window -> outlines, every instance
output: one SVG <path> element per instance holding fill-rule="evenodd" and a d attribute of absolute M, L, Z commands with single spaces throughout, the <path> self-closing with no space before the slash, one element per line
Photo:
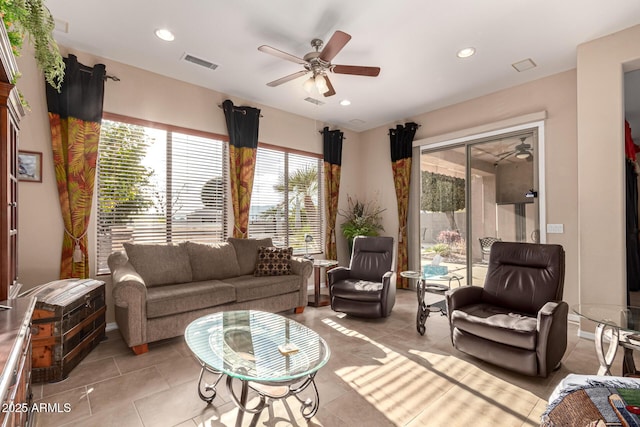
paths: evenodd
<path fill-rule="evenodd" d="M 249 237 L 272 237 L 275 246 L 294 248 L 294 254 L 301 255 L 308 253 L 321 253 L 323 246 L 323 219 L 322 174 L 323 166 L 322 159 L 316 155 L 291 151 L 261 144 L 258 148 L 249 220 Z M 307 235 L 312 237 L 312 242 L 304 242 Z"/>
<path fill-rule="evenodd" d="M 180 242 L 188 240 L 205 243 L 224 241 L 227 235 L 225 190 L 228 179 L 227 143 L 210 135 L 168 127 L 139 125 L 118 117 L 119 121 L 103 120 L 100 138 L 97 177 L 97 274 L 108 273 L 107 259 L 110 253 L 122 249 L 122 243 L 127 241 L 151 243 Z"/>

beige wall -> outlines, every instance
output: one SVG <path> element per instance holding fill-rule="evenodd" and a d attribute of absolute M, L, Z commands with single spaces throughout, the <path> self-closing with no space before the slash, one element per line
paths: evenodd
<path fill-rule="evenodd" d="M 97 58 L 82 52 L 70 51 L 78 56 L 80 62 L 90 66 L 96 63 L 105 63 L 108 74 L 115 75 L 120 78 L 120 83 L 107 80 L 105 88 L 104 111 L 179 126 L 227 135 L 223 111 L 217 106 L 229 97 L 237 105 L 250 105 L 261 109 L 263 116 L 260 121 L 259 142 L 267 143 L 322 154 L 322 138 L 319 132 L 326 124 L 233 97 L 102 58 Z M 19 187 L 20 210 L 19 215 L 19 278 L 25 289 L 58 279 L 63 229 L 59 206 L 50 146 L 50 138 L 43 77 L 35 65 L 31 52 L 26 50 L 17 62 L 23 75 L 17 85 L 30 104 L 31 110 L 21 121 L 20 149 L 43 152 L 43 183 L 20 182 Z M 346 191 L 357 194 L 359 181 L 357 168 L 348 167 L 341 177 L 346 190 L 341 194 L 340 205 L 346 204 Z M 345 130 L 346 138 L 343 157 L 347 163 L 357 164 L 359 135 Z M 109 277 L 101 276 L 107 283 L 108 305 L 112 307 Z M 95 244 L 95 228 L 88 233 L 90 247 Z M 113 322 L 113 310 L 109 309 L 107 321 Z M 95 265 L 91 265 L 91 272 L 95 271 Z"/>
<path fill-rule="evenodd" d="M 623 72 L 640 67 L 640 25 L 579 46 L 577 50 L 577 87 L 578 91 L 577 118 L 578 139 L 577 152 L 579 165 L 578 174 L 578 219 L 581 231 L 578 237 L 580 266 L 579 265 L 580 303 L 597 302 L 619 304 L 626 304 L 625 216 L 624 153 L 624 125 Z"/>
<path fill-rule="evenodd" d="M 566 252 L 566 262 L 565 301 L 577 304 L 579 291 L 578 278 L 577 178 L 576 143 L 576 70 L 570 70 L 562 73 L 448 107 L 412 117 L 401 122 L 412 120 L 421 125 L 415 137 L 416 141 L 546 110 L 545 130 L 546 192 L 546 222 L 564 224 L 564 234 L 552 234 L 547 236 L 547 242 L 562 244 Z M 387 208 L 384 225 L 388 235 L 397 236 L 398 221 L 395 194 L 389 165 L 388 130 L 395 125 L 382 127 L 363 133 L 360 144 L 367 149 L 361 159 L 362 177 L 367 189 L 378 189 L 382 195 L 383 207 Z"/>
<path fill-rule="evenodd" d="M 622 66 L 640 59 L 640 25 L 578 47 L 578 68 L 465 102 L 398 121 L 414 121 L 422 125 L 416 136 L 416 141 L 545 110 L 546 223 L 564 223 L 564 234 L 549 234 L 546 241 L 564 245 L 567 257 L 565 298 L 570 304 L 593 301 L 623 302 L 625 266 L 624 257 L 622 143 Z M 49 133 L 43 82 L 28 51 L 18 61 L 23 76 L 17 85 L 31 104 L 31 110 L 21 123 L 21 149 L 43 151 L 43 184 L 20 182 L 20 278 L 28 288 L 57 278 L 62 230 L 51 158 Z M 216 106 L 226 99 L 225 95 L 111 61 L 93 58 L 86 54 L 78 53 L 79 60 L 88 65 L 98 62 L 106 63 L 108 72 L 122 78 L 121 83 L 107 82 L 105 97 L 105 111 L 218 133 L 226 134 L 222 111 Z M 385 210 L 383 223 L 387 235 L 397 236 L 398 222 L 390 162 L 388 130 L 394 123 L 358 134 L 347 131 L 344 145 L 340 208 L 345 209 L 347 195 L 379 200 Z M 324 125 L 302 117 L 247 102 L 263 110 L 259 141 L 319 153 L 323 150 L 318 132 Z M 339 260 L 345 265 L 348 261 L 346 243 L 338 237 Z M 237 105 L 244 100 L 232 99 Z"/>

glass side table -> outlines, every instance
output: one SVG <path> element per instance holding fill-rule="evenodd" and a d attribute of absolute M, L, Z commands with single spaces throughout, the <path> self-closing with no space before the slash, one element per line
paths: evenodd
<path fill-rule="evenodd" d="M 418 305 L 416 320 L 416 328 L 420 335 L 424 335 L 426 330 L 425 323 L 431 312 L 439 312 L 443 315 L 446 315 L 446 307 L 443 302 L 439 302 L 432 304 L 426 304 L 424 300 L 425 292 L 433 293 L 442 295 L 446 291 L 450 289 L 452 281 L 457 281 L 459 287 L 461 284 L 461 280 L 465 277 L 455 274 L 450 274 L 442 276 L 424 276 L 420 271 L 404 271 L 399 274 L 403 277 L 416 280 L 416 286 Z M 440 283 L 432 283 L 435 282 L 445 282 L 448 284 Z"/>
<path fill-rule="evenodd" d="M 600 365 L 597 375 L 611 375 L 610 369 L 614 360 L 619 346 L 624 349 L 623 367 L 622 371 L 625 376 L 630 374 L 637 375 L 633 354 L 633 350 L 640 350 L 640 307 L 610 304 L 579 304 L 571 307 L 571 310 L 580 316 L 597 324 L 595 332 L 595 349 Z M 605 341 L 609 341 L 609 346 L 605 352 Z"/>
<path fill-rule="evenodd" d="M 321 278 L 325 277 L 325 282 L 328 286 L 326 274 L 326 271 L 338 265 L 338 261 L 334 260 L 318 259 L 313 260 L 314 274 L 314 293 L 308 296 L 308 306 L 318 307 L 330 305 L 330 296 L 321 293 Z"/>

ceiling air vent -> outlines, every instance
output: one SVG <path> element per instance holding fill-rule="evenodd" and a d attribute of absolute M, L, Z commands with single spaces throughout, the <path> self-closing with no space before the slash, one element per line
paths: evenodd
<path fill-rule="evenodd" d="M 516 71 L 521 72 L 531 69 L 536 67 L 537 65 L 532 59 L 528 58 L 526 59 L 512 64 L 512 66 Z"/>
<path fill-rule="evenodd" d="M 306 101 L 319 106 L 322 105 L 324 105 L 324 102 L 321 101 L 313 98 L 312 97 L 308 97 L 304 99 Z"/>
<path fill-rule="evenodd" d="M 218 68 L 218 65 L 206 60 L 197 57 L 187 53 L 185 53 L 182 59 L 184 60 L 209 69 L 214 70 Z"/>

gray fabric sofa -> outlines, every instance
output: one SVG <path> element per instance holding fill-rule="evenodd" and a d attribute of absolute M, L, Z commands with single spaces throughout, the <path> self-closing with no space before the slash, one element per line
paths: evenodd
<path fill-rule="evenodd" d="M 250 309 L 277 312 L 293 309 L 300 314 L 307 305 L 307 282 L 313 270 L 312 262 L 301 258 L 291 257 L 291 274 L 274 276 L 253 276 L 260 246 L 271 247 L 272 239 L 239 239 L 229 238 L 227 242 L 214 245 L 209 245 L 187 242 L 175 245 L 149 244 L 125 244 L 125 251 L 111 253 L 108 259 L 112 280 L 116 322 L 125 342 L 137 355 L 148 351 L 148 343 L 181 335 L 190 322 L 200 317 L 217 311 Z"/>

